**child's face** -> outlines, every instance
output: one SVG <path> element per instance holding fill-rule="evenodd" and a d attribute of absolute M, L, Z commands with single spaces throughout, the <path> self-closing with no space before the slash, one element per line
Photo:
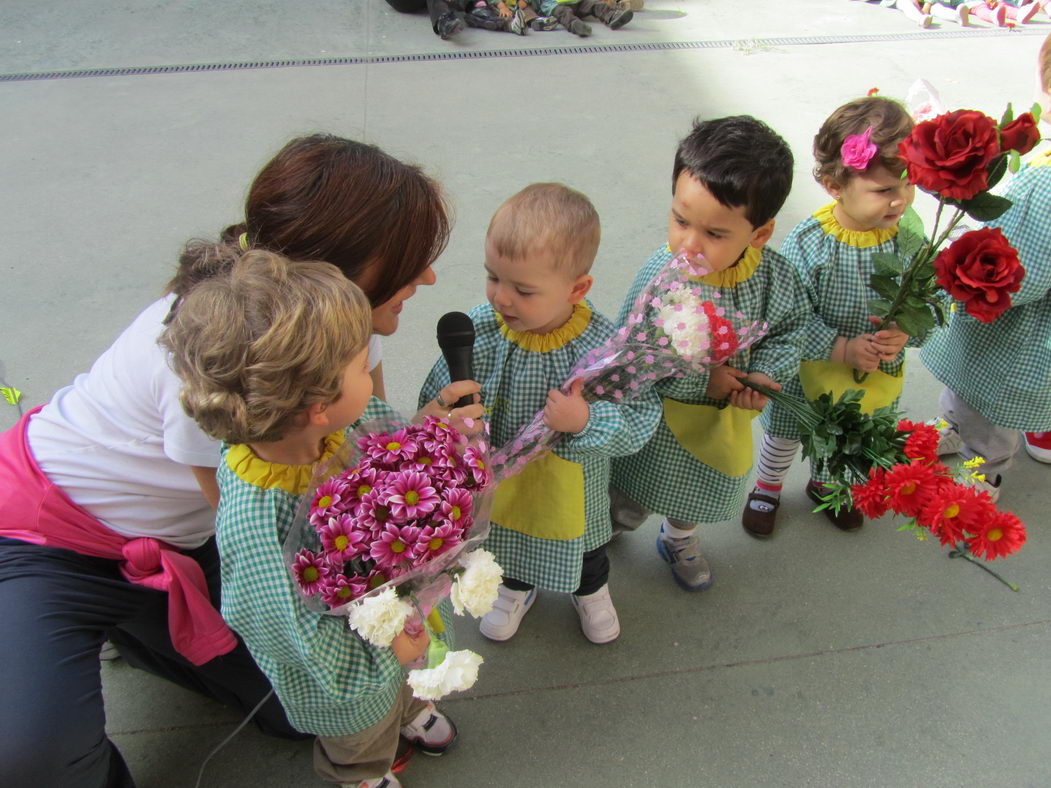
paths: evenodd
<path fill-rule="evenodd" d="M 524 259 L 514 260 L 500 256 L 487 240 L 486 245 L 487 299 L 512 330 L 546 334 L 564 325 L 572 314 L 574 307 L 586 294 L 592 282 L 590 275 L 575 276 L 556 267 L 553 254 L 547 250 L 531 250 Z"/>
<path fill-rule="evenodd" d="M 373 382 L 369 370 L 368 349 L 366 345 L 347 365 L 344 372 L 340 397 L 325 407 L 324 411 L 328 419 L 328 425 L 331 431 L 340 430 L 359 420 L 373 392 Z"/>
<path fill-rule="evenodd" d="M 863 173 L 855 174 L 843 187 L 826 179 L 825 188 L 838 202 L 834 212 L 835 217 L 846 230 L 863 231 L 877 229 L 889 229 L 896 226 L 907 207 L 913 202 L 915 187 L 880 165 L 875 165 Z"/>
<path fill-rule="evenodd" d="M 774 228 L 774 219 L 756 229 L 745 215 L 745 206 L 726 207 L 701 182 L 684 169 L 676 180 L 669 220 L 668 245 L 674 254 L 684 250 L 693 256 L 702 255 L 705 261 L 703 265 L 710 272 L 725 270 L 735 264 L 749 246 L 759 248 L 769 240 Z"/>

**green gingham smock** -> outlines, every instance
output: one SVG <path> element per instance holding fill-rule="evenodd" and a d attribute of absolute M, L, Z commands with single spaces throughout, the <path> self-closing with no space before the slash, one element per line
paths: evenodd
<path fill-rule="evenodd" d="M 874 253 L 899 254 L 897 236 L 899 228 L 853 231 L 843 228 L 833 215 L 834 202 L 821 208 L 794 228 L 785 239 L 779 252 L 796 266 L 812 304 L 814 314 L 804 333 L 803 360 L 828 360 L 837 337 L 850 338 L 876 330 L 869 320 L 868 301 L 880 297 L 868 284 L 875 267 L 870 263 Z M 796 421 L 784 407 L 772 401 L 760 417 L 766 433 L 782 438 L 797 440 L 800 436 Z M 894 360 L 881 362 L 878 370 L 894 377 L 902 377 L 905 354 L 904 348 Z M 804 396 L 799 376 L 795 375 L 784 386 L 785 393 Z M 930 331 L 918 337 L 910 337 L 905 347 L 917 347 L 925 343 Z M 864 390 L 872 386 L 874 376 L 870 375 L 864 383 L 852 383 L 853 388 Z M 900 395 L 892 401 L 897 406 Z"/>
<path fill-rule="evenodd" d="M 635 452 L 645 444 L 659 420 L 660 404 L 651 391 L 629 404 L 619 405 L 604 401 L 590 402 L 590 418 L 583 432 L 564 435 L 552 452 L 562 459 L 580 465 L 583 471 L 584 533 L 576 539 L 544 539 L 494 523 L 484 547 L 493 552 L 505 576 L 554 591 L 573 592 L 579 587 L 583 553 L 605 545 L 611 537 L 608 489 L 611 457 Z M 615 326 L 588 303 L 577 306 L 567 325 L 545 336 L 507 330 L 489 304 L 478 305 L 469 312 L 475 327 L 473 358 L 474 379 L 482 385 L 482 399 L 490 425 L 492 446 L 503 447 L 544 408 L 549 390 L 564 386 L 576 362 L 590 350 L 601 345 L 615 333 Z M 424 383 L 420 396 L 421 407 L 450 381 L 446 361 L 439 359 Z M 546 490 L 536 489 L 536 496 L 544 496 Z"/>
<path fill-rule="evenodd" d="M 292 725 L 301 731 L 331 738 L 356 733 L 377 724 L 389 711 L 406 680 L 402 667 L 391 649 L 373 646 L 349 629 L 345 616 L 325 615 L 308 609 L 285 564 L 282 546 L 314 466 L 287 466 L 268 463 L 256 457 L 246 445 L 223 446 L 218 478 L 221 494 L 216 523 L 216 539 L 221 561 L 221 614 L 242 638 L 259 667 L 270 681 Z M 327 437 L 324 461 L 342 442 L 343 432 Z M 374 417 L 387 408 L 374 397 L 364 418 Z"/>
<path fill-rule="evenodd" d="M 955 304 L 946 328 L 936 333 L 921 352 L 923 361 L 934 376 L 995 425 L 1012 429 L 1040 432 L 1051 428 L 1051 239 L 1051 170 L 1046 153 L 1012 178 L 1004 194 L 1014 205 L 987 226 L 1000 228 L 1018 252 L 1026 273 L 1019 292 L 1012 294 L 1012 307 L 991 323 L 983 323 L 966 314 L 961 305 Z"/>
<path fill-rule="evenodd" d="M 749 247 L 734 268 L 706 277 L 701 281 L 721 280 L 719 305 L 730 315 L 740 310 L 750 320 L 760 319 L 769 323 L 767 334 L 754 345 L 730 358 L 728 364 L 747 372 L 760 372 L 782 384 L 797 373 L 802 341 L 801 331 L 812 315 L 809 301 L 795 268 L 778 253 L 766 247 L 760 251 Z M 663 417 L 652 439 L 635 455 L 614 459 L 612 471 L 612 486 L 651 512 L 687 522 L 699 524 L 719 521 L 738 515 L 743 505 L 750 470 L 739 476 L 730 476 L 703 462 L 686 450 L 672 432 Z M 733 407 L 705 396 L 709 377 L 706 372 L 656 383 L 656 390 L 663 399 L 718 408 Z M 674 256 L 666 245 L 657 251 L 638 273 L 621 309 L 619 321 L 624 323 L 641 291 Z M 752 446 L 751 429 L 740 433 L 743 445 Z"/>

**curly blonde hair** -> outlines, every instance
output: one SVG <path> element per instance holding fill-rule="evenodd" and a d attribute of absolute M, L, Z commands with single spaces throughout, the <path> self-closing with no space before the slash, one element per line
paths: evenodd
<path fill-rule="evenodd" d="M 600 242 L 600 221 L 596 210 L 586 195 L 560 183 L 534 183 L 509 198 L 497 209 L 488 227 L 487 240 L 501 257 L 517 261 L 536 251 L 550 251 L 554 256 L 556 268 L 575 276 L 588 273 L 594 261 Z"/>
<path fill-rule="evenodd" d="M 813 150 L 815 162 L 813 173 L 816 180 L 824 186 L 825 178 L 842 187 L 858 172 L 843 165 L 841 147 L 848 136 L 864 133 L 871 126 L 873 130 L 871 140 L 877 147 L 877 153 L 872 161 L 881 165 L 894 175 L 900 175 L 904 168 L 904 163 L 899 156 L 898 145 L 912 130 L 914 123 L 906 108 L 898 101 L 879 96 L 871 96 L 854 100 L 836 109 L 823 124 L 814 139 Z"/>
<path fill-rule="evenodd" d="M 276 441 L 283 437 L 310 404 L 330 404 L 339 398 L 346 364 L 365 347 L 371 332 L 371 311 L 367 297 L 334 266 L 323 262 L 294 262 L 271 252 L 252 250 L 243 254 L 225 271 L 202 281 L 183 296 L 159 342 L 171 353 L 171 366 L 184 383 L 180 398 L 184 409 L 208 435 L 232 444 Z M 220 255 L 230 254 L 227 246 Z"/>

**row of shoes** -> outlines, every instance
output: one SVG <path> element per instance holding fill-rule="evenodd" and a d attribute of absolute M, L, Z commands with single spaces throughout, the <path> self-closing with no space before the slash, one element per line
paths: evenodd
<path fill-rule="evenodd" d="M 458 735 L 456 727 L 451 720 L 432 703 L 428 702 L 425 708 L 410 722 L 402 727 L 400 731 L 402 737 L 416 750 L 430 756 L 441 756 L 453 745 Z M 400 768 L 396 765 L 381 777 L 350 784 L 345 784 L 340 788 L 401 788 L 402 784 L 395 773 Z"/>

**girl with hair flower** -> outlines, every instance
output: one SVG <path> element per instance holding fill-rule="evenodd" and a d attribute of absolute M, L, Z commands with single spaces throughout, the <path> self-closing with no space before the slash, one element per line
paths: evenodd
<path fill-rule="evenodd" d="M 838 108 L 822 125 L 814 140 L 814 176 L 834 200 L 795 227 L 782 244 L 781 253 L 798 268 L 815 312 L 805 332 L 806 342 L 798 376 L 786 384 L 784 392 L 813 399 L 829 391 L 835 400 L 846 389 L 864 389 L 863 412 L 898 403 L 903 383 L 904 346 L 921 344 L 924 337 L 913 339 L 895 327 L 873 331 L 879 320 L 868 311 L 867 302 L 878 295 L 867 285 L 874 270 L 872 256 L 882 251 L 899 255 L 899 229 L 914 198 L 914 187 L 900 177 L 905 166 L 898 156 L 898 145 L 912 130 L 913 122 L 905 108 L 894 100 L 875 95 L 854 100 Z M 744 529 L 753 536 L 766 537 L 773 533 L 784 479 L 801 445 L 798 425 L 788 410 L 774 400 L 760 416 L 765 430 L 760 450 L 757 481 L 741 516 Z M 823 509 L 824 514 L 841 530 L 854 530 L 863 524 L 863 513 L 855 508 Z M 819 503 L 829 477 L 812 466 L 812 474 L 805 493 Z M 853 370 L 870 373 L 863 383 L 854 382 Z"/>

